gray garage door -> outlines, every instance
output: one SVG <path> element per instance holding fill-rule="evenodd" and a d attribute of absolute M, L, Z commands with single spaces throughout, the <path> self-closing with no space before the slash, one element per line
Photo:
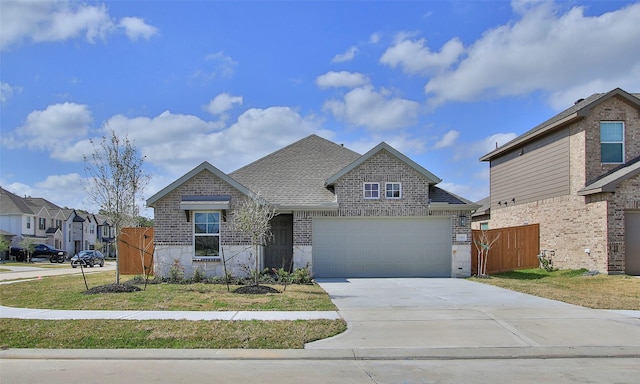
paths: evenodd
<path fill-rule="evenodd" d="M 640 275 L 640 212 L 636 211 L 627 211 L 625 214 L 625 256 L 626 262 L 625 273 L 631 275 Z"/>
<path fill-rule="evenodd" d="M 452 239 L 450 219 L 446 218 L 313 218 L 313 272 L 315 277 L 451 277 L 451 249 Z"/>

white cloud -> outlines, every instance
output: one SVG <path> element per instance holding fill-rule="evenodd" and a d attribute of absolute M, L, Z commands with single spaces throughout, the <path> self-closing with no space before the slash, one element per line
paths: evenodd
<path fill-rule="evenodd" d="M 149 165 L 166 170 L 172 175 L 179 176 L 206 160 L 226 172 L 232 171 L 297 140 L 312 133 L 318 133 L 325 137 L 330 137 L 331 133 L 320 129 L 319 123 L 312 118 L 300 116 L 295 110 L 287 107 L 272 107 L 264 109 L 250 109 L 241 114 L 233 124 L 226 126 L 220 122 L 209 122 L 192 115 L 174 114 L 167 111 L 153 118 L 145 117 L 130 118 L 120 115 L 114 116 L 105 124 L 105 128 L 112 129 L 121 135 L 125 135 L 132 140 Z"/>
<path fill-rule="evenodd" d="M 39 1 L 3 1 L 0 16 L 0 49 L 5 49 L 12 45 L 19 44 L 23 42 L 51 42 L 68 40 L 83 36 L 89 43 L 94 43 L 96 39 L 105 39 L 117 30 L 117 26 L 112 19 L 105 4 L 92 5 L 64 0 L 41 0 Z M 155 28 L 146 24 L 135 18 L 125 17 L 121 22 L 125 32 L 133 40 L 142 37 L 148 38 L 155 32 Z"/>
<path fill-rule="evenodd" d="M 144 19 L 139 18 L 135 17 L 125 17 L 120 20 L 120 27 L 124 28 L 126 34 L 130 40 L 135 41 L 141 38 L 147 40 L 159 32 L 157 28 L 145 23 Z"/>
<path fill-rule="evenodd" d="M 437 149 L 449 147 L 453 145 L 456 141 L 460 135 L 460 132 L 455 130 L 450 130 L 437 142 L 436 143 L 434 147 Z"/>
<path fill-rule="evenodd" d="M 376 32 L 372 34 L 371 34 L 369 38 L 369 43 L 374 44 L 376 44 L 381 41 L 382 35 L 380 32 Z"/>
<path fill-rule="evenodd" d="M 79 137 L 83 137 L 87 134 L 93 119 L 91 113 L 86 105 L 64 102 L 66 103 L 50 105 L 46 109 L 33 111 L 27 117 L 24 125 L 18 128 L 12 133 L 3 139 L 3 143 L 12 148 L 17 148 L 26 147 L 30 149 L 47 150 L 54 151 L 67 146 L 70 142 Z"/>
<path fill-rule="evenodd" d="M 489 187 L 488 182 L 480 185 L 477 183 L 471 184 L 461 184 L 443 181 L 436 186 L 454 194 L 474 202 L 481 200 L 489 195 Z"/>
<path fill-rule="evenodd" d="M 353 60 L 353 59 L 358 52 L 358 48 L 354 46 L 350 46 L 344 53 L 336 55 L 332 60 L 333 63 L 336 63 L 349 61 Z"/>
<path fill-rule="evenodd" d="M 640 19 L 640 2 L 621 9 L 597 16 L 585 16 L 583 7 L 574 7 L 561 15 L 553 2 L 515 1 L 512 6 L 521 19 L 487 31 L 467 49 L 465 58 L 456 67 L 452 66 L 449 71 L 430 79 L 425 86 L 425 92 L 431 96 L 430 104 L 436 105 L 449 101 L 470 101 L 483 98 L 526 94 L 539 90 L 548 92 L 555 107 L 565 108 L 570 106 L 569 100 L 587 96 L 594 91 L 604 92 L 619 86 L 626 89 L 640 88 L 640 50 L 637 45 L 640 40 L 640 29 L 637 24 Z M 601 86 L 605 89 L 594 89 Z"/>
<path fill-rule="evenodd" d="M 230 109 L 235 105 L 242 105 L 244 99 L 240 96 L 232 96 L 227 93 L 223 93 L 218 95 L 209 102 L 204 108 L 207 111 L 213 115 L 221 115 Z"/>
<path fill-rule="evenodd" d="M 206 83 L 215 80 L 225 78 L 230 78 L 234 75 L 238 62 L 233 59 L 232 57 L 228 56 L 221 51 L 207 55 L 204 60 L 204 67 L 196 70 L 192 77 L 197 80 L 202 81 Z"/>
<path fill-rule="evenodd" d="M 354 88 L 369 84 L 369 79 L 364 74 L 344 71 L 336 72 L 332 71 L 316 77 L 316 83 L 320 88 L 339 87 Z"/>
<path fill-rule="evenodd" d="M 22 89 L 18 87 L 13 87 L 9 84 L 4 82 L 0 82 L 0 102 L 4 103 L 8 100 L 13 96 L 14 92 L 18 92 Z"/>
<path fill-rule="evenodd" d="M 420 107 L 419 103 L 411 100 L 394 97 L 388 91 L 384 90 L 378 92 L 371 86 L 364 86 L 350 91 L 344 96 L 344 100 L 337 100 L 335 99 L 325 102 L 323 109 L 329 111 L 339 120 L 344 121 L 355 126 L 363 126 L 375 131 L 391 130 L 406 127 L 416 123 Z"/>
<path fill-rule="evenodd" d="M 387 49 L 380 59 L 380 62 L 394 68 L 401 66 L 406 74 L 428 74 L 439 73 L 456 63 L 464 51 L 463 43 L 456 38 L 450 40 L 441 48 L 440 52 L 432 52 L 426 44 L 426 39 L 410 40 L 403 36 L 397 40 L 393 46 Z"/>

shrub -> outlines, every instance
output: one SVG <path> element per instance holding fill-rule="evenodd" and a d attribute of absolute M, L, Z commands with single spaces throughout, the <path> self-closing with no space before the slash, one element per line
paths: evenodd
<path fill-rule="evenodd" d="M 169 268 L 169 272 L 168 276 L 169 282 L 174 283 L 183 283 L 185 279 L 185 274 L 184 267 L 183 267 L 178 259 L 174 259 L 172 266 Z"/>

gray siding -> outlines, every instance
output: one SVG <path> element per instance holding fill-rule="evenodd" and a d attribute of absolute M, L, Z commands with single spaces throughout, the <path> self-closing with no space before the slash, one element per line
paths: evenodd
<path fill-rule="evenodd" d="M 541 138 L 534 142 L 527 145 L 522 149 L 515 150 L 491 162 L 491 208 L 499 208 L 498 202 L 507 202 L 508 206 L 567 195 L 570 193 L 570 182 L 569 129 L 564 129 Z"/>

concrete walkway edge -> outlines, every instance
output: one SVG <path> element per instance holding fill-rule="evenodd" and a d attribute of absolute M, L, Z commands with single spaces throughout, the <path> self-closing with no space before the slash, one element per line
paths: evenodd
<path fill-rule="evenodd" d="M 130 320 L 189 320 L 193 321 L 204 320 L 225 320 L 229 321 L 246 320 L 262 320 L 266 321 L 289 320 L 312 320 L 321 319 L 336 320 L 342 317 L 335 311 L 145 311 L 127 310 L 121 311 L 99 310 L 63 310 L 41 309 L 19 308 L 0 306 L 0 318 L 55 320 L 78 320 L 101 319 Z"/>
<path fill-rule="evenodd" d="M 280 350 L 248 349 L 9 349 L 0 351 L 0 359 L 53 360 L 215 360 L 435 360 L 524 359 L 614 358 L 640 358 L 640 347 L 574 347 L 558 346 L 556 347 L 525 347 L 427 348 L 402 348 L 318 349 L 284 349 Z"/>

